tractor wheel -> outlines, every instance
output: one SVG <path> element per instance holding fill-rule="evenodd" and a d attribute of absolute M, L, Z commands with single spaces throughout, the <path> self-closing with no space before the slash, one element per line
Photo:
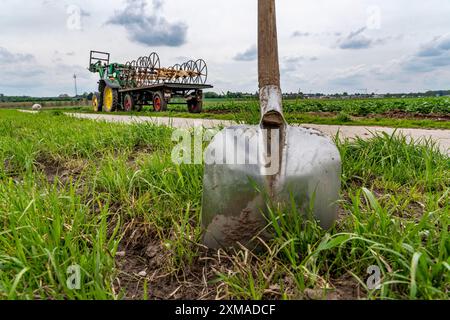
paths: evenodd
<path fill-rule="evenodd" d="M 163 94 L 160 92 L 156 92 L 153 96 L 153 108 L 155 112 L 162 112 L 167 110 L 167 103 L 164 99 Z"/>
<path fill-rule="evenodd" d="M 193 98 L 187 101 L 188 108 L 188 111 L 191 113 L 201 113 L 202 111 L 203 102 L 197 98 Z"/>
<path fill-rule="evenodd" d="M 112 112 L 117 110 L 119 103 L 119 97 L 118 90 L 107 86 L 104 91 L 103 98 L 103 110 L 107 112 Z"/>
<path fill-rule="evenodd" d="M 124 111 L 129 112 L 135 110 L 135 102 L 131 94 L 126 94 L 124 97 L 123 108 L 124 106 Z"/>
<path fill-rule="evenodd" d="M 98 101 L 98 112 L 102 112 L 103 111 L 104 99 L 104 92 L 106 85 L 104 81 L 100 81 L 99 84 L 99 88 L 98 86 L 99 91 L 98 92 L 99 96 Z"/>
<path fill-rule="evenodd" d="M 96 112 L 101 112 L 102 110 L 102 106 L 100 104 L 101 99 L 101 95 L 99 93 L 95 93 L 92 98 L 92 103 L 93 111 Z"/>

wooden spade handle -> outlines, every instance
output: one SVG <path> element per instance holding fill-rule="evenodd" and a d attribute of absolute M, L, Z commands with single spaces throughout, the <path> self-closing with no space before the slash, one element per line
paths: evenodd
<path fill-rule="evenodd" d="M 275 0 L 258 0 L 258 58 L 259 80 L 259 89 L 271 85 L 280 87 L 280 76 L 278 52 L 276 17 Z"/>

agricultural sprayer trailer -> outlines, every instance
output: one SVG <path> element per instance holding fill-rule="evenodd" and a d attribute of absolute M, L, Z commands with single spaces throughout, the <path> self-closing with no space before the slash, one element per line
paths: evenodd
<path fill-rule="evenodd" d="M 156 53 L 152 53 L 148 56 L 143 56 L 134 61 L 129 61 L 124 64 L 110 62 L 110 54 L 105 52 L 90 51 L 89 71 L 99 74 L 98 91 L 94 96 L 92 103 L 95 112 L 134 111 L 141 111 L 144 105 L 152 105 L 155 112 L 162 112 L 167 110 L 169 104 L 186 104 L 189 112 L 198 113 L 202 112 L 203 96 L 203 90 L 214 87 L 206 83 L 208 70 L 205 61 L 201 59 L 196 61 L 192 60 L 166 68 L 160 67 L 160 58 Z M 185 102 L 173 102 L 173 98 L 182 98 Z"/>

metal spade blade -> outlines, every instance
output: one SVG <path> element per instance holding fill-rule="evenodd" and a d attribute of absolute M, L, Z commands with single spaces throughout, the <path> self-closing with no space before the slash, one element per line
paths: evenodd
<path fill-rule="evenodd" d="M 338 150 L 331 140 L 318 131 L 299 127 L 288 126 L 283 115 L 278 56 L 275 0 L 258 0 L 258 33 L 259 79 L 261 114 L 260 126 L 237 126 L 226 128 L 216 135 L 206 150 L 202 215 L 202 223 L 205 230 L 204 243 L 207 247 L 214 249 L 232 247 L 239 243 L 248 247 L 254 247 L 253 239 L 257 236 L 265 238 L 270 235 L 261 231 L 267 224 L 266 215 L 268 202 L 279 207 L 292 207 L 292 199 L 295 203 L 298 214 L 305 215 L 311 206 L 313 215 L 323 228 L 329 228 L 337 218 L 337 202 L 340 190 L 341 160 Z"/>

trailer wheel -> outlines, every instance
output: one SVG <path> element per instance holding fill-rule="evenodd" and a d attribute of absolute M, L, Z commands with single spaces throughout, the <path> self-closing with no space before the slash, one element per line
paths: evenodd
<path fill-rule="evenodd" d="M 191 113 L 201 113 L 202 111 L 203 101 L 199 99 L 195 98 L 191 98 L 193 99 L 188 100 L 187 104 L 188 106 L 188 111 Z"/>
<path fill-rule="evenodd" d="M 119 97 L 118 90 L 108 86 L 104 89 L 103 100 L 103 107 L 104 111 L 108 112 L 112 112 L 117 110 L 119 103 Z"/>
<path fill-rule="evenodd" d="M 123 102 L 124 109 L 126 112 L 130 112 L 134 110 L 135 110 L 135 102 L 131 94 L 126 94 L 124 97 L 124 104 Z"/>
<path fill-rule="evenodd" d="M 93 95 L 92 99 L 92 103 L 93 111 L 96 112 L 101 112 L 102 110 L 102 106 L 100 104 L 101 99 L 101 95 L 97 92 Z"/>
<path fill-rule="evenodd" d="M 167 110 L 167 103 L 164 99 L 163 94 L 160 92 L 156 92 L 153 96 L 153 107 L 155 112 L 162 112 Z"/>

